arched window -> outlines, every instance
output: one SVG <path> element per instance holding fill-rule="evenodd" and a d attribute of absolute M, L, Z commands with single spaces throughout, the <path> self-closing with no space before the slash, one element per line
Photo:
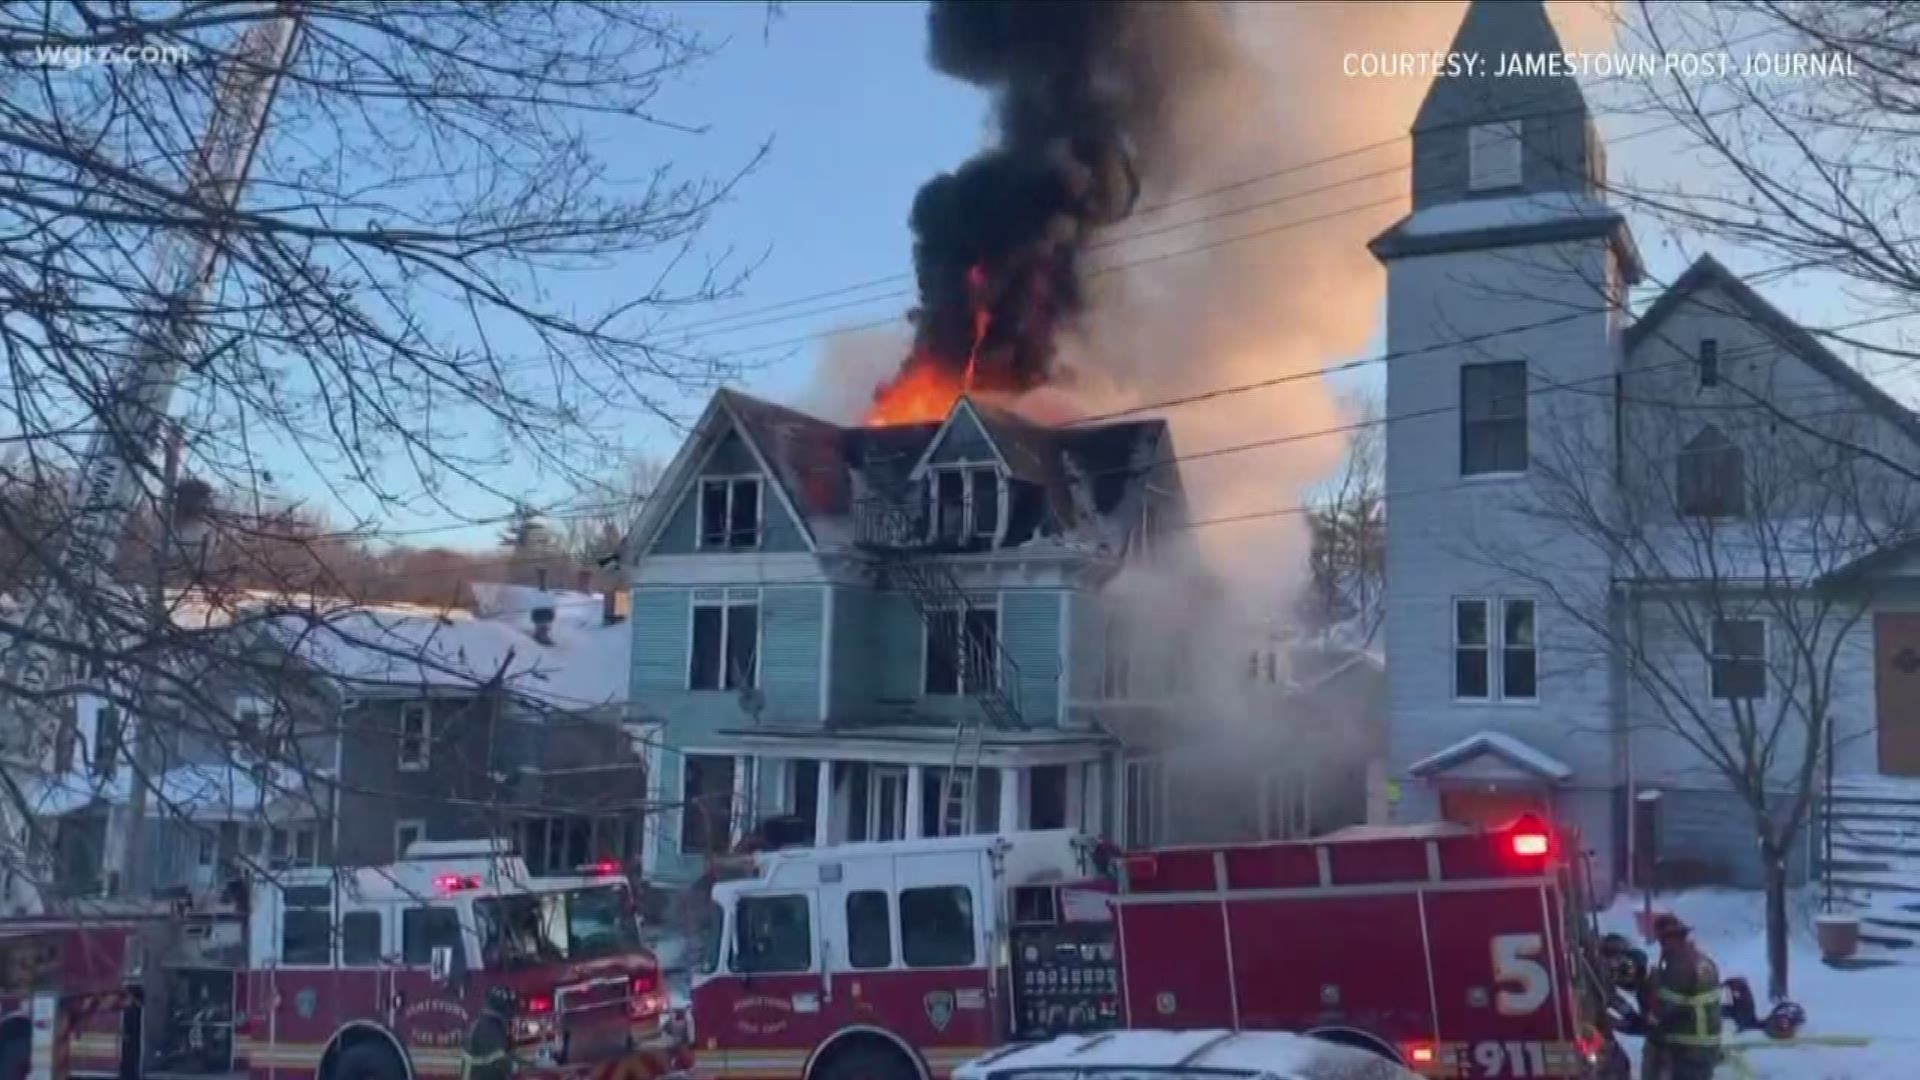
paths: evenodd
<path fill-rule="evenodd" d="M 1745 512 L 1745 486 L 1744 455 L 1719 429 L 1709 426 L 1696 435 L 1680 452 L 1677 463 L 1677 501 L 1680 514 L 1701 517 L 1733 517 Z"/>

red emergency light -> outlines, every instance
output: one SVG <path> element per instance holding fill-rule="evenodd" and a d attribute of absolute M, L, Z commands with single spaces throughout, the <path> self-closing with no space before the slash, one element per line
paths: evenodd
<path fill-rule="evenodd" d="M 615 860 L 602 860 L 585 865 L 580 869 L 585 876 L 617 876 L 621 871 L 621 865 Z"/>
<path fill-rule="evenodd" d="M 531 1015 L 542 1015 L 550 1013 L 553 1008 L 553 1001 L 551 997 L 546 995 L 532 995 L 526 1000 L 527 1012 Z"/>
<path fill-rule="evenodd" d="M 433 880 L 435 888 L 442 892 L 455 892 L 476 889 L 480 888 L 480 882 L 477 876 L 465 876 L 450 874 L 436 876 Z"/>
<path fill-rule="evenodd" d="M 1437 1046 L 1430 1042 L 1411 1042 L 1402 1045 L 1402 1056 L 1406 1063 L 1417 1070 L 1433 1066 L 1438 1061 Z"/>
<path fill-rule="evenodd" d="M 1517 857 L 1530 859 L 1547 857 L 1552 851 L 1552 836 L 1545 822 L 1536 816 L 1530 814 L 1522 816 L 1514 822 L 1509 831 L 1508 844 L 1511 854 Z"/>

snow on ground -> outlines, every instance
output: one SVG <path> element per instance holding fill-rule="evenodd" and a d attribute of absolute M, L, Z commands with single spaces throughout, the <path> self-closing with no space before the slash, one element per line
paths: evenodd
<path fill-rule="evenodd" d="M 1729 1046 L 1741 1049 L 1716 1075 L 1731 1080 L 1909 1080 L 1920 1073 L 1920 1025 L 1914 1022 L 1915 1001 L 1920 998 L 1920 966 L 1840 972 L 1821 963 L 1815 941 L 1812 905 L 1802 901 L 1794 906 L 1789 978 L 1792 999 L 1806 1008 L 1808 1019 L 1801 1044 L 1773 1044 L 1762 1034 L 1729 1034 Z M 1718 965 L 1723 977 L 1743 976 L 1751 983 L 1765 1013 L 1766 959 L 1762 897 L 1760 893 L 1708 890 L 1655 899 L 1655 911 L 1672 910 L 1694 928 L 1695 936 Z M 1621 932 L 1638 941 L 1633 919 L 1640 900 L 1624 900 L 1602 916 L 1602 929 Z M 1850 1038 L 1869 1039 L 1865 1047 L 1818 1045 L 1820 1039 Z M 1637 1062 L 1640 1048 L 1634 1043 L 1629 1047 Z"/>

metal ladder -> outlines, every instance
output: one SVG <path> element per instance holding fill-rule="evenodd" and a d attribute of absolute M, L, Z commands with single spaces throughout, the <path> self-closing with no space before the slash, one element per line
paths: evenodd
<path fill-rule="evenodd" d="M 949 567 L 937 558 L 913 551 L 910 544 L 920 536 L 921 519 L 910 508 L 894 502 L 870 500 L 862 516 L 860 543 L 876 556 L 883 584 L 897 586 L 907 593 L 932 634 L 934 614 L 953 612 L 963 687 L 979 708 L 978 714 L 967 710 L 956 724 L 950 762 L 941 783 L 939 826 L 941 836 L 964 835 L 970 830 L 987 729 L 1018 730 L 1027 727 L 1009 685 L 1018 693 L 1020 670 L 996 633 L 990 641 L 975 640 L 966 633 L 967 615 L 975 609 Z"/>

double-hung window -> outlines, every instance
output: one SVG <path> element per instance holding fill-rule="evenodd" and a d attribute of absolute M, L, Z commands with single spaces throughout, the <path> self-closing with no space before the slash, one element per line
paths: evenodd
<path fill-rule="evenodd" d="M 1538 699 L 1538 673 L 1536 607 L 1532 599 L 1511 598 L 1497 599 L 1455 599 L 1453 613 L 1454 697 L 1459 700 L 1493 700 L 1530 701 Z"/>
<path fill-rule="evenodd" d="M 1528 393 L 1526 364 L 1523 360 L 1463 365 L 1460 371 L 1460 433 L 1461 475 L 1468 476 L 1524 473 L 1528 463 Z"/>
<path fill-rule="evenodd" d="M 737 690 L 758 687 L 761 606 L 756 591 L 735 590 L 710 601 L 696 601 L 693 608 L 688 687 L 692 690 Z"/>
<path fill-rule="evenodd" d="M 1710 690 L 1712 698 L 1719 701 L 1757 700 L 1765 698 L 1767 678 L 1766 625 L 1762 619 L 1716 619 L 1711 626 Z"/>
<path fill-rule="evenodd" d="M 699 548 L 715 550 L 737 550 L 757 548 L 760 544 L 763 519 L 761 480 L 756 477 L 739 478 L 711 478 L 700 481 L 700 520 Z"/>

